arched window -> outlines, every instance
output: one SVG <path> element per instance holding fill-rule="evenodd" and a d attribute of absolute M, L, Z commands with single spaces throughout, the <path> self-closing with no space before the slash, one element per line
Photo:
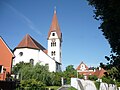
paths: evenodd
<path fill-rule="evenodd" d="M 51 53 L 51 56 L 53 56 L 53 50 Z"/>
<path fill-rule="evenodd" d="M 56 54 L 55 50 L 54 52 L 53 50 L 51 53 L 51 56 L 55 56 Z"/>
<path fill-rule="evenodd" d="M 32 59 L 30 59 L 30 64 L 33 65 L 34 65 L 34 60 Z"/>
<path fill-rule="evenodd" d="M 52 47 L 56 46 L 56 42 L 54 41 L 55 42 L 51 42 L 51 47 Z"/>
<path fill-rule="evenodd" d="M 56 54 L 54 50 L 53 54 L 55 57 Z"/>

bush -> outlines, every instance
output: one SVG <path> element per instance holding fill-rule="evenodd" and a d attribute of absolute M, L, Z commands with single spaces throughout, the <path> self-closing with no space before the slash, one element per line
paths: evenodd
<path fill-rule="evenodd" d="M 87 78 L 90 80 L 96 81 L 98 79 L 97 76 L 93 75 L 91 75 Z"/>
<path fill-rule="evenodd" d="M 30 79 L 28 80 L 22 80 L 20 84 L 20 87 L 24 89 L 25 90 L 31 90 L 35 89 L 35 90 L 40 88 L 44 88 L 45 85 L 40 81 L 36 81 L 35 79 Z"/>
<path fill-rule="evenodd" d="M 104 82 L 108 84 L 115 84 L 115 82 L 112 78 L 108 77 L 102 77 L 102 82 Z"/>
<path fill-rule="evenodd" d="M 97 89 L 98 90 L 99 90 L 100 86 L 100 82 L 96 81 L 94 83 Z"/>

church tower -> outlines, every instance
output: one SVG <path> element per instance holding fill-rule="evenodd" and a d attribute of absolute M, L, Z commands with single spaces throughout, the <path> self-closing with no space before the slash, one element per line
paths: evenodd
<path fill-rule="evenodd" d="M 56 64 L 56 68 L 58 68 L 61 64 L 61 48 L 62 38 L 62 34 L 60 30 L 60 28 L 58 22 L 57 16 L 56 13 L 56 9 L 54 9 L 54 13 L 52 21 L 48 34 L 48 39 L 47 37 L 48 41 L 48 55 L 55 60 L 58 64 L 57 66 Z"/>

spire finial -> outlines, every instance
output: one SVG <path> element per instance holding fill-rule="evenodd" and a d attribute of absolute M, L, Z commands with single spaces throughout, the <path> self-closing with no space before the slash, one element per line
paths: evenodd
<path fill-rule="evenodd" d="M 56 13 L 56 5 L 54 8 L 54 13 Z"/>

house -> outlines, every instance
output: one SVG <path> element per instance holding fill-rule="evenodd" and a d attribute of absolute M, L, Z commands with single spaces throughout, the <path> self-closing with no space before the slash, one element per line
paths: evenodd
<path fill-rule="evenodd" d="M 6 76 L 6 74 L 9 74 L 7 73 L 11 74 L 12 60 L 14 56 L 12 52 L 5 42 L 2 38 L 1 36 L 0 38 L 0 80 L 5 80 Z"/>
<path fill-rule="evenodd" d="M 104 72 L 106 72 L 104 69 L 99 67 L 99 69 L 93 69 L 88 67 L 85 63 L 81 62 L 80 64 L 76 69 L 79 74 L 84 76 L 84 79 L 88 79 L 88 76 L 93 75 L 97 76 L 99 79 L 103 76 L 104 76 Z"/>
<path fill-rule="evenodd" d="M 51 72 L 57 72 L 61 71 L 61 64 L 62 66 L 61 57 L 61 50 L 62 38 L 62 34 L 60 30 L 56 13 L 56 10 L 54 10 L 54 13 L 51 25 L 49 30 L 48 33 L 47 42 L 48 40 L 48 49 L 45 48 L 32 37 L 28 34 L 26 34 L 24 38 L 22 40 L 18 45 L 19 46 L 15 47 L 14 52 L 15 57 L 13 61 L 13 66 L 20 62 L 24 61 L 24 62 L 33 64 L 34 66 L 37 63 L 39 63 L 43 65 L 48 65 L 50 73 Z"/>

